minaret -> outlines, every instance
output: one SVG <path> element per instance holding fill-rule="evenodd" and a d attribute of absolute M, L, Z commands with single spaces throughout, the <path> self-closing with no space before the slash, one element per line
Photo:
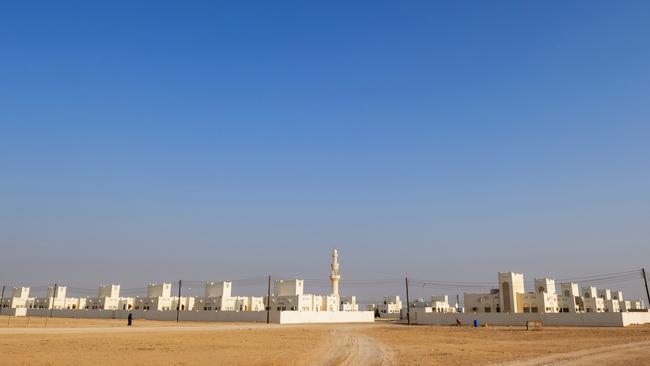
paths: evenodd
<path fill-rule="evenodd" d="M 340 276 L 339 270 L 338 255 L 337 249 L 334 249 L 332 253 L 331 275 L 330 276 L 332 291 L 332 296 L 339 296 L 339 290 L 338 292 Z"/>

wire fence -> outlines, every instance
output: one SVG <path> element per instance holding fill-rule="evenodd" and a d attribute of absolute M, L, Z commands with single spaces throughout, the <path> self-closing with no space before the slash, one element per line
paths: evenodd
<path fill-rule="evenodd" d="M 484 293 L 500 287 L 497 281 L 459 281 L 438 279 L 404 278 L 365 279 L 343 278 L 340 282 L 342 296 L 356 295 L 356 302 L 362 306 L 382 303 L 385 296 L 408 296 L 411 302 L 417 299 L 426 299 L 433 295 L 448 295 L 451 305 L 457 301 L 461 304 L 464 293 Z M 274 280 L 292 280 L 296 277 L 277 275 L 270 275 L 271 283 L 268 276 L 263 276 L 239 279 L 189 280 L 171 281 L 171 296 L 196 297 L 210 296 L 206 292 L 206 284 L 223 281 L 231 283 L 231 296 L 266 296 L 269 292 L 274 293 Z M 576 283 L 582 286 L 608 287 L 615 291 L 621 287 L 630 288 L 638 288 L 650 301 L 643 269 L 554 279 L 556 284 L 567 283 Z M 29 297 L 46 297 L 55 286 L 61 289 L 64 283 L 31 286 L 8 284 L 2 286 L 2 299 L 12 297 L 14 287 L 30 287 Z M 304 293 L 323 294 L 331 294 L 331 283 L 329 278 L 303 278 Z M 99 297 L 99 288 L 66 287 L 65 297 Z M 130 288 L 120 288 L 119 297 L 147 297 L 150 290 L 147 286 Z M 535 292 L 535 280 L 528 280 L 524 282 L 526 290 Z"/>

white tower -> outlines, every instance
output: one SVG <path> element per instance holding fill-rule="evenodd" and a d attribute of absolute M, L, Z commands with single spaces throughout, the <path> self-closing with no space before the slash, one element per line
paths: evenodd
<path fill-rule="evenodd" d="M 330 276 L 332 291 L 332 296 L 339 296 L 339 290 L 338 292 L 340 276 L 339 270 L 338 255 L 337 249 L 334 249 L 332 253 L 331 275 Z"/>

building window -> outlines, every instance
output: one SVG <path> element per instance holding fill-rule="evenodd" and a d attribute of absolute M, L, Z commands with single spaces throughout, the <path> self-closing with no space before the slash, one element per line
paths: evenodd
<path fill-rule="evenodd" d="M 500 308 L 498 305 L 496 308 L 496 312 L 499 313 L 500 313 Z"/>
<path fill-rule="evenodd" d="M 491 307 L 485 307 L 484 310 L 486 313 L 490 313 L 491 311 Z"/>
<path fill-rule="evenodd" d="M 531 311 L 532 313 L 536 313 L 538 312 L 538 308 L 536 307 L 531 307 Z"/>

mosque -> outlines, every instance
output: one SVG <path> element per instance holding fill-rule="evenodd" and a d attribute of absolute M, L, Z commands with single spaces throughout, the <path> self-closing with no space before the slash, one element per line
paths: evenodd
<path fill-rule="evenodd" d="M 360 311 L 355 296 L 343 296 L 339 295 L 340 269 L 338 249 L 334 249 L 331 255 L 331 272 L 329 277 L 332 293 L 324 295 L 304 293 L 304 279 L 275 280 L 272 293 L 264 297 L 246 296 L 236 296 L 232 295 L 233 283 L 229 281 L 206 282 L 204 296 L 172 296 L 172 282 L 148 283 L 146 296 L 126 297 L 120 296 L 120 285 L 99 285 L 97 296 L 87 297 L 66 297 L 66 286 L 53 286 L 49 288 L 45 297 L 30 297 L 30 287 L 14 288 L 10 296 L 0 298 L 0 310 L 13 315 L 46 316 L 52 315 L 56 311 L 56 316 L 88 318 L 124 317 L 127 313 L 135 313 L 136 318 L 164 320 L 180 318 L 184 320 L 215 321 L 264 321 L 285 323 L 340 322 L 374 322 L 374 315 L 372 311 Z"/>

